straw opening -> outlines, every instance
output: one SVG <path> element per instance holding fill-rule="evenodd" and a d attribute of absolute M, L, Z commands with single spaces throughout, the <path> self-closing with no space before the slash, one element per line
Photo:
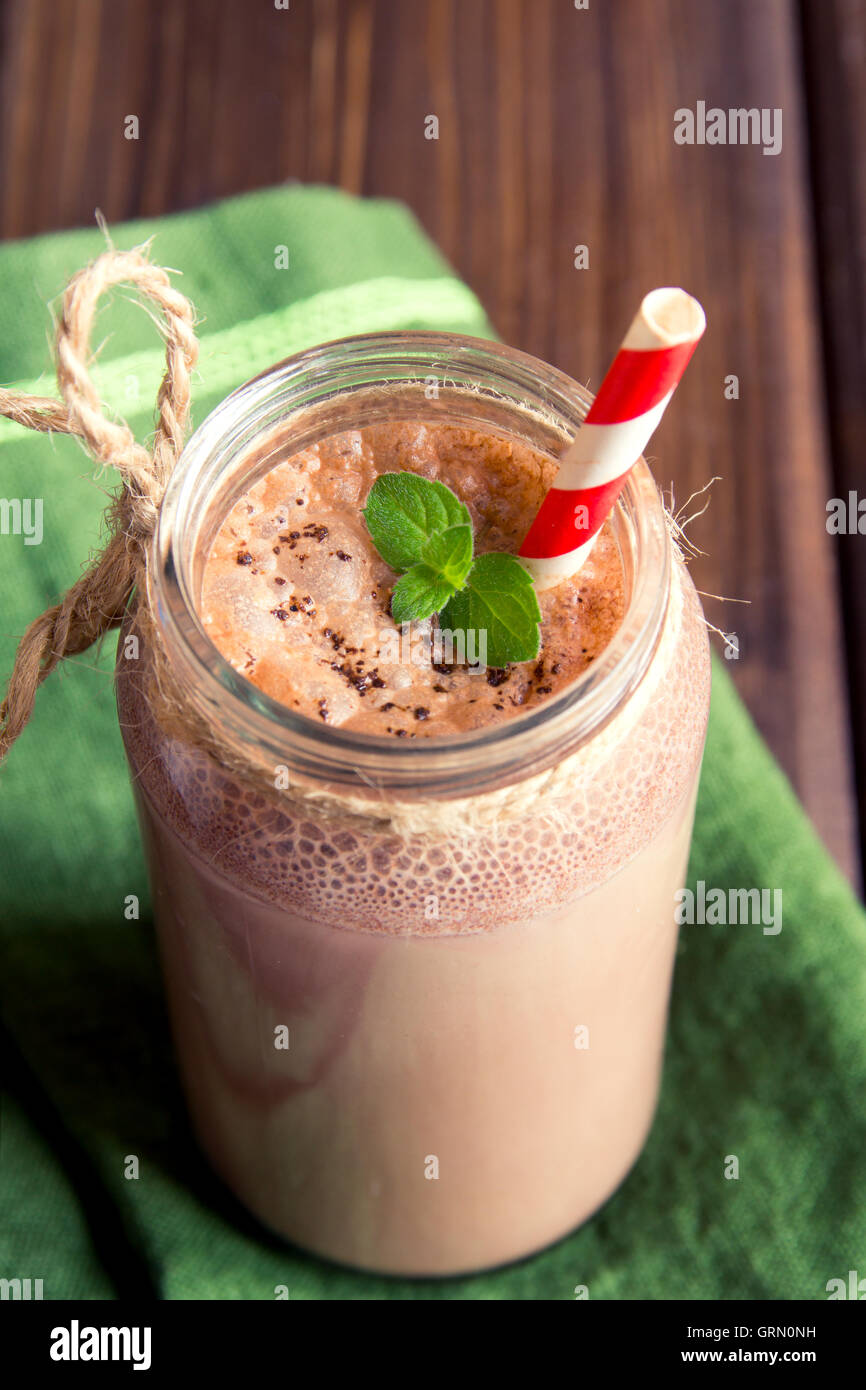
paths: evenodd
<path fill-rule="evenodd" d="M 706 325 L 704 312 L 698 301 L 678 287 L 663 287 L 652 291 L 645 296 L 641 305 L 641 315 L 655 338 L 666 346 L 674 346 L 701 337 Z"/>

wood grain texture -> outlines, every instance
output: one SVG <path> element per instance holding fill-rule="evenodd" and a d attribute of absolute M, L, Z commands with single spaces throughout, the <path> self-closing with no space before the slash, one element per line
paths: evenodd
<path fill-rule="evenodd" d="M 803 0 L 803 50 L 808 105 L 818 282 L 822 311 L 825 364 L 826 415 L 833 461 L 833 496 L 846 499 L 853 491 L 866 510 L 866 0 Z M 861 809 L 866 801 L 866 536 L 859 534 L 835 538 L 841 574 L 852 711 L 852 730 Z M 861 818 L 861 855 L 866 858 L 866 816 Z"/>
<path fill-rule="evenodd" d="M 761 729 L 843 870 L 856 881 L 858 861 L 844 614 L 858 710 L 863 702 L 864 543 L 853 538 L 847 552 L 826 534 L 826 500 L 863 473 L 863 247 L 866 182 L 860 137 L 864 126 L 863 0 L 688 0 L 612 0 L 581 12 L 562 0 L 293 0 L 289 10 L 231 0 L 4 0 L 0 153 L 0 233 L 8 237 L 90 222 L 97 205 L 111 221 L 168 211 L 288 179 L 338 183 L 354 192 L 403 198 L 484 302 L 503 338 L 596 386 L 641 295 L 655 284 L 682 283 L 703 300 L 711 327 L 651 447 L 658 477 L 680 504 L 717 474 L 708 511 L 689 531 L 704 552 L 691 566 L 700 590 L 749 602 L 705 601 L 710 622 L 739 636 L 741 657 L 730 669 Z M 754 146 L 676 146 L 674 111 L 702 100 L 717 106 L 783 109 L 783 151 L 773 158 Z M 141 140 L 123 140 L 124 117 L 140 118 Z M 574 269 L 574 247 L 589 248 L 589 269 Z M 425 117 L 438 116 L 439 139 L 424 139 Z M 739 400 L 725 400 L 724 380 L 739 377 Z M 840 608 L 840 560 L 848 599 Z"/>

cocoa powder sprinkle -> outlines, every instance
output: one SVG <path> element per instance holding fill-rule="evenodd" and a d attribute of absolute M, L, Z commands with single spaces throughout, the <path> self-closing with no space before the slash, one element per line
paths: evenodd
<path fill-rule="evenodd" d="M 500 686 L 509 679 L 510 671 L 506 668 L 488 668 L 486 675 L 487 683 L 492 687 L 496 688 Z"/>

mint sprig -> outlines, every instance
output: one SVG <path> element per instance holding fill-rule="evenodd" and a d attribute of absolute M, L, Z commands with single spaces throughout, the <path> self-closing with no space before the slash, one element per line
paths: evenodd
<path fill-rule="evenodd" d="M 486 665 L 496 667 L 535 659 L 540 651 L 540 610 L 530 574 L 513 555 L 496 551 L 473 558 L 472 520 L 466 507 L 444 484 L 407 472 L 380 475 L 371 488 L 363 514 L 373 542 L 384 561 L 401 575 L 393 590 L 391 612 L 396 623 L 419 621 L 439 613 L 440 627 L 455 633 L 467 633 L 486 634 Z"/>

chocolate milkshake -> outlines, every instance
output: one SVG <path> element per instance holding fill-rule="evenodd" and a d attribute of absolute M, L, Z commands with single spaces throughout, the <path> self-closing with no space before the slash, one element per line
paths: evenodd
<path fill-rule="evenodd" d="M 654 486 L 642 464 L 580 574 L 541 594 L 541 647 L 534 661 L 495 667 L 436 649 L 436 621 L 413 624 L 408 643 L 389 613 L 395 577 L 373 546 L 361 512 L 376 476 L 403 470 L 445 483 L 470 510 L 477 550 L 515 552 L 556 470 L 555 456 L 587 405 L 579 387 L 518 353 L 465 339 L 435 338 L 453 383 L 433 403 L 403 369 L 407 345 L 428 361 L 433 334 L 401 337 L 381 336 L 361 359 L 351 343 L 309 353 L 244 389 L 204 425 L 168 508 L 162 555 L 162 640 L 190 694 L 225 738 L 226 758 L 172 728 L 155 696 L 149 652 L 118 662 L 118 702 L 148 853 L 174 1035 L 194 1123 L 215 1168 L 263 1223 L 310 1250 L 359 1267 L 403 1274 L 461 1273 L 520 1257 L 569 1232 L 611 1194 L 640 1152 L 655 1107 L 675 941 L 674 894 L 684 881 L 708 699 L 708 649 L 698 601 L 681 561 L 672 552 Z M 321 353 L 331 352 L 328 388 L 310 410 L 309 383 L 322 380 Z M 192 479 L 205 502 L 191 511 Z"/>
<path fill-rule="evenodd" d="M 361 512 L 376 477 L 405 470 L 448 485 L 470 510 L 478 551 L 515 551 L 555 472 L 555 462 L 507 438 L 444 425 L 404 421 L 340 433 L 278 463 L 235 504 L 217 534 L 204 572 L 200 609 L 208 635 L 236 669 L 272 697 L 314 719 L 355 732 L 413 739 L 458 734 L 504 721 L 543 702 L 572 683 L 601 652 L 623 620 L 624 582 L 618 548 L 607 526 L 582 572 L 540 595 L 543 625 L 542 648 L 537 661 L 478 671 L 479 662 L 436 660 L 455 653 L 434 649 L 436 630 L 430 620 L 399 632 L 389 608 L 396 575 L 378 555 Z"/>

